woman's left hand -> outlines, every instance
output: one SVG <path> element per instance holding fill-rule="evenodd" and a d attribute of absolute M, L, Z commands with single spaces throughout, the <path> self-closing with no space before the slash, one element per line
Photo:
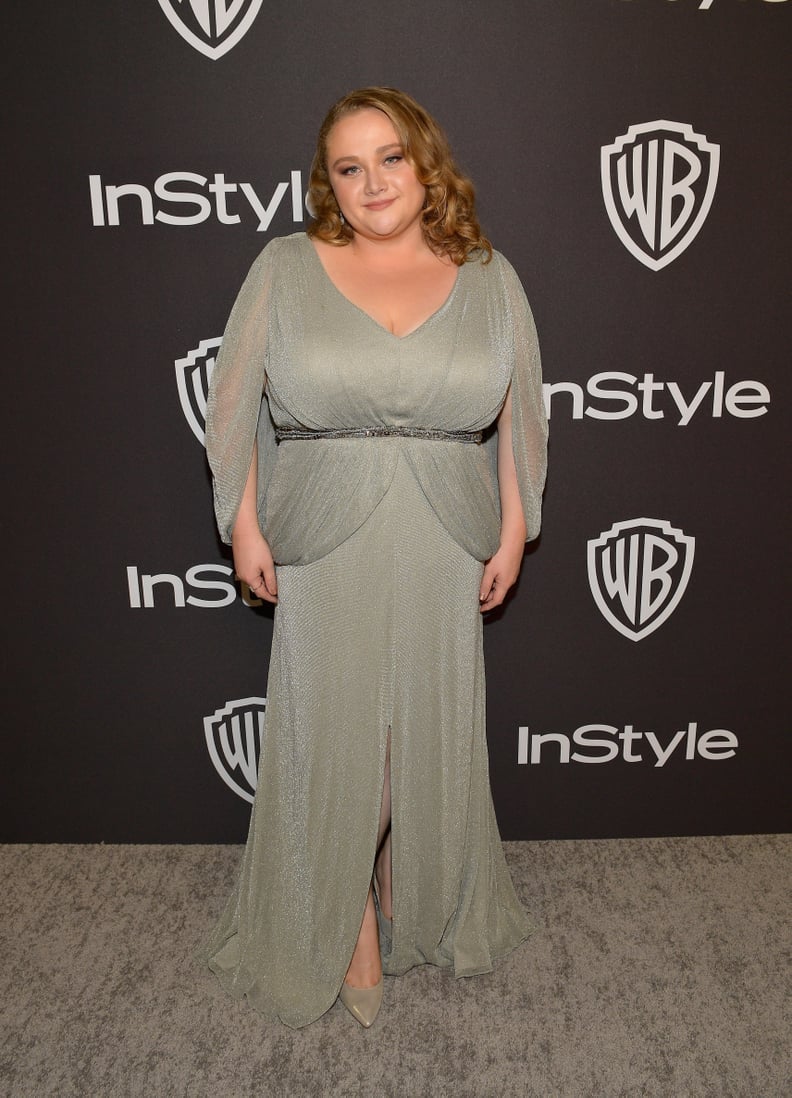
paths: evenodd
<path fill-rule="evenodd" d="M 479 598 L 481 612 L 489 611 L 502 604 L 507 593 L 517 580 L 524 552 L 524 541 L 513 539 L 508 542 L 502 543 L 497 551 L 486 564 L 481 582 Z"/>

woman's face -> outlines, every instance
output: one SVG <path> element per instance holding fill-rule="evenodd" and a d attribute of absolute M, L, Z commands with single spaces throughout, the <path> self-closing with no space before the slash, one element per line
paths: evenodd
<path fill-rule="evenodd" d="M 400 140 L 390 119 L 379 109 L 365 108 L 346 115 L 333 126 L 327 138 L 327 161 L 329 178 L 338 204 L 347 222 L 355 232 L 371 240 L 391 239 L 420 228 L 420 220 L 426 192 L 404 155 Z"/>

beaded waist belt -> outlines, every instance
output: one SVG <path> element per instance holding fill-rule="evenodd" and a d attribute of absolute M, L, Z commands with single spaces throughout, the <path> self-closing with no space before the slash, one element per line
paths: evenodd
<path fill-rule="evenodd" d="M 483 436 L 483 431 L 449 431 L 438 429 L 383 425 L 360 428 L 317 430 L 303 430 L 286 426 L 276 428 L 275 435 L 276 441 L 327 439 L 402 437 L 480 444 Z"/>

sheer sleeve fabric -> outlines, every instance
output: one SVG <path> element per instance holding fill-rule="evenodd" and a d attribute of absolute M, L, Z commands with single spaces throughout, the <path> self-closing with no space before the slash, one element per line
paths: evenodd
<path fill-rule="evenodd" d="M 226 327 L 210 383 L 206 419 L 206 451 L 213 478 L 215 515 L 221 539 L 229 545 L 251 463 L 254 441 L 257 441 L 258 459 L 257 503 L 259 517 L 263 514 L 267 487 L 277 449 L 273 425 L 264 393 L 266 378 L 269 308 L 273 272 L 273 262 L 278 242 L 272 240 L 254 262 L 238 294 Z"/>
<path fill-rule="evenodd" d="M 496 253 L 503 283 L 507 326 L 511 332 L 513 363 L 511 382 L 512 410 L 512 443 L 519 489 L 527 531 L 526 541 L 538 537 L 541 525 L 542 494 L 546 477 L 548 428 L 543 397 L 540 353 L 536 329 L 532 313 L 520 280 L 511 265 L 500 255 Z"/>

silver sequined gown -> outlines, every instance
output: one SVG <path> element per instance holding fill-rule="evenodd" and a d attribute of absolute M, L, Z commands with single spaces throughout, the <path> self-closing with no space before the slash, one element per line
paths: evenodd
<path fill-rule="evenodd" d="M 234 306 L 213 375 L 207 420 L 207 449 L 214 476 L 216 509 L 221 536 L 228 542 L 257 437 L 259 520 L 278 564 L 279 599 L 275 619 L 258 790 L 237 885 L 204 953 L 228 992 L 293 1027 L 308 1024 L 333 1006 L 354 948 L 373 868 L 388 730 L 392 729 L 391 768 L 394 909 L 392 939 L 382 938 L 384 971 L 396 975 L 424 962 L 451 968 L 456 977 L 482 973 L 526 937 L 529 927 L 504 861 L 490 794 L 485 730 L 485 689 L 478 591 L 483 564 L 499 545 L 496 432 L 486 432 L 483 444 L 401 437 L 275 441 L 273 425 L 319 430 L 388 425 L 459 431 L 486 429 L 494 422 L 511 383 L 513 399 L 513 449 L 529 537 L 537 536 L 545 465 L 546 434 L 535 329 L 520 283 L 503 256 L 463 264 L 447 302 L 412 334 L 397 338 L 345 298 L 333 285 L 308 237 L 300 233 L 272 241 L 256 260 Z"/>

